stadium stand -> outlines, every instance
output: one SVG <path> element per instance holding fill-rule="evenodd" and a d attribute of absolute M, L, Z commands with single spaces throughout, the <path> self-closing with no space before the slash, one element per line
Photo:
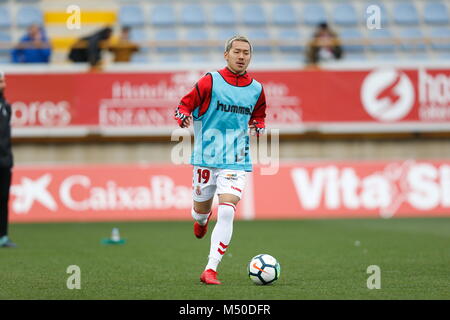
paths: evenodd
<path fill-rule="evenodd" d="M 432 29 L 430 33 L 431 39 L 437 39 L 431 41 L 431 46 L 434 50 L 442 52 L 450 53 L 450 43 L 448 43 L 448 39 L 450 39 L 450 28 L 446 27 L 448 28 L 438 28 Z M 447 39 L 447 42 L 443 42 L 442 39 Z"/>
<path fill-rule="evenodd" d="M 323 5 L 319 3 L 307 3 L 309 4 L 305 4 L 302 11 L 303 15 L 303 23 L 310 26 L 315 26 L 320 23 L 324 21 L 328 21 L 327 15 L 325 9 Z"/>
<path fill-rule="evenodd" d="M 403 3 L 395 4 L 393 11 L 394 22 L 399 25 L 415 26 L 419 25 L 419 18 L 417 10 L 414 4 L 412 3 L 407 2 Z"/>
<path fill-rule="evenodd" d="M 203 26 L 206 22 L 206 18 L 204 10 L 202 6 L 198 4 L 189 4 L 182 7 L 180 21 L 182 25 L 189 27 L 198 27 Z"/>
<path fill-rule="evenodd" d="M 175 44 L 173 45 L 164 45 L 162 44 L 167 44 L 169 42 L 173 42 L 177 41 L 178 37 L 177 31 L 174 29 L 163 29 L 161 30 L 157 30 L 155 36 L 155 48 L 158 53 L 163 53 L 167 54 L 176 53 L 179 51 L 179 47 Z"/>
<path fill-rule="evenodd" d="M 396 44 L 392 41 L 393 37 L 392 33 L 389 30 L 385 29 L 380 29 L 378 30 L 373 30 L 369 34 L 370 43 L 369 48 L 372 52 L 379 53 L 394 52 L 396 48 Z"/>
<path fill-rule="evenodd" d="M 390 19 L 390 15 L 387 10 L 386 7 L 383 2 L 378 2 L 372 1 L 365 3 L 366 4 L 361 7 L 362 16 L 364 16 L 364 21 L 361 25 L 368 25 L 364 22 L 367 21 L 371 16 L 373 11 L 373 7 L 380 11 L 380 24 L 382 28 L 389 27 L 393 24 L 391 23 Z"/>
<path fill-rule="evenodd" d="M 155 4 L 155 5 L 152 10 L 150 16 L 150 24 L 156 27 L 174 27 L 176 23 L 177 19 L 174 9 L 172 6 L 165 4 Z"/>
<path fill-rule="evenodd" d="M 299 20 L 296 13 L 294 6 L 293 6 L 289 3 L 284 3 L 282 4 L 277 4 L 273 9 L 272 22 L 274 26 L 287 27 L 294 27 L 298 25 Z"/>
<path fill-rule="evenodd" d="M 0 29 L 9 28 L 12 26 L 12 21 L 10 12 L 9 8 L 5 7 L 0 7 Z"/>
<path fill-rule="evenodd" d="M 9 33 L 4 32 L 0 31 L 0 63 L 9 63 L 11 59 L 10 58 L 10 49 L 7 48 L 12 39 Z"/>
<path fill-rule="evenodd" d="M 363 53 L 364 51 L 364 47 L 362 44 L 358 44 L 360 38 L 361 40 L 362 36 L 362 35 L 360 31 L 356 29 L 342 29 L 340 32 L 340 37 L 342 40 L 344 44 L 344 51 L 347 52 L 354 52 Z"/>
<path fill-rule="evenodd" d="M 241 19 L 245 25 L 255 27 L 261 26 L 265 26 L 267 20 L 264 8 L 259 4 L 248 4 L 243 7 L 241 11 Z"/>
<path fill-rule="evenodd" d="M 304 48 L 316 25 L 325 21 L 337 32 L 343 42 L 344 60 L 365 59 L 378 59 L 385 54 L 389 54 L 390 58 L 436 58 L 450 55 L 448 30 L 450 22 L 449 2 L 441 0 L 396 0 L 392 1 L 384 0 L 371 1 L 365 0 L 280 0 L 276 1 L 232 0 L 226 2 L 202 0 L 190 1 L 177 0 L 170 2 L 155 0 L 105 0 L 100 4 L 87 0 L 78 1 L 83 10 L 81 30 L 68 30 L 65 25 L 68 15 L 65 10 L 70 1 L 36 0 L 1 0 L 0 5 L 0 32 L 7 34 L 0 39 L 4 50 L 9 40 L 11 47 L 30 23 L 43 23 L 53 44 L 54 54 L 52 58 L 54 63 L 67 63 L 65 57 L 68 49 L 75 39 L 102 27 L 106 24 L 113 25 L 117 31 L 122 26 L 132 26 L 133 40 L 139 42 L 142 50 L 133 61 L 152 61 L 175 60 L 185 62 L 197 60 L 200 52 L 206 58 L 221 60 L 224 40 L 235 33 L 247 34 L 255 43 L 255 48 L 265 57 L 262 61 L 304 61 Z M 380 11 L 381 30 L 368 29 L 367 19 L 373 18 L 373 11 L 368 10 L 369 6 Z M 171 58 L 162 57 L 171 53 Z M 9 62 L 2 57 L 0 61 Z"/>
<path fill-rule="evenodd" d="M 183 37 L 186 41 L 186 49 L 194 53 L 207 53 L 209 48 L 207 44 L 209 37 L 207 30 L 203 29 L 195 28 L 197 29 L 191 29 L 187 30 Z"/>
<path fill-rule="evenodd" d="M 332 12 L 333 12 L 333 21 L 336 25 L 341 26 L 348 26 L 346 27 L 356 26 L 358 23 L 358 16 L 355 9 L 353 5 L 348 3 L 343 3 L 345 4 L 340 4 L 335 6 Z"/>
<path fill-rule="evenodd" d="M 119 7 L 119 11 L 118 18 L 118 22 L 120 25 L 124 25 L 132 27 L 140 27 L 145 25 L 145 18 L 140 6 L 136 5 L 127 5 Z"/>
<path fill-rule="evenodd" d="M 300 54 L 304 49 L 303 41 L 301 37 L 301 33 L 298 30 L 294 29 L 280 29 L 277 34 L 277 38 L 286 40 L 286 43 L 283 44 L 279 46 L 279 50 L 283 53 L 291 53 L 296 54 L 294 53 Z"/>
<path fill-rule="evenodd" d="M 214 6 L 211 17 L 212 19 L 212 25 L 217 26 L 228 27 L 232 27 L 236 25 L 237 24 L 237 20 L 236 13 L 232 6 L 229 4 L 219 4 Z"/>
<path fill-rule="evenodd" d="M 269 42 L 270 38 L 269 33 L 267 29 L 257 28 L 259 29 L 252 29 L 247 32 L 248 36 L 253 42 L 253 47 L 256 52 L 265 53 L 271 53 L 272 49 L 272 47 Z"/>
<path fill-rule="evenodd" d="M 32 24 L 42 24 L 43 22 L 43 13 L 41 9 L 40 8 L 33 5 L 25 5 L 21 7 L 20 7 L 17 13 L 16 18 L 16 24 L 18 27 L 22 27 L 24 28 Z"/>
<path fill-rule="evenodd" d="M 433 25 L 445 25 L 449 23 L 449 16 L 447 7 L 442 3 L 434 2 L 430 3 L 427 3 L 424 8 L 424 21 L 426 24 Z"/>
<path fill-rule="evenodd" d="M 426 49 L 426 44 L 420 40 L 424 38 L 423 32 L 420 30 L 422 29 L 412 28 L 408 28 L 406 29 L 400 30 L 399 34 L 400 44 L 400 48 L 405 51 L 410 52 L 424 52 Z"/>

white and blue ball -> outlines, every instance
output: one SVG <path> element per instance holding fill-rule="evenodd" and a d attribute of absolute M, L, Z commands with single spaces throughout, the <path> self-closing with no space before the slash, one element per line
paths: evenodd
<path fill-rule="evenodd" d="M 276 259 L 272 256 L 267 254 L 260 254 L 252 258 L 248 266 L 248 274 L 250 278 L 255 284 L 260 285 L 266 285 L 271 284 L 278 280 L 280 276 L 280 265 Z"/>

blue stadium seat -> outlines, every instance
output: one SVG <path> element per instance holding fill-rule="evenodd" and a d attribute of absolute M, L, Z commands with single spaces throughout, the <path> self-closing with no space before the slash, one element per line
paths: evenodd
<path fill-rule="evenodd" d="M 145 20 L 143 11 L 141 6 L 135 5 L 126 5 L 119 8 L 118 17 L 118 21 L 120 25 L 125 26 L 137 27 L 145 25 Z"/>
<path fill-rule="evenodd" d="M 254 27 L 263 26 L 265 25 L 267 20 L 265 12 L 262 6 L 258 4 L 247 4 L 249 5 L 245 5 L 241 13 L 242 13 L 242 20 L 245 25 Z"/>
<path fill-rule="evenodd" d="M 395 5 L 393 11 L 393 15 L 395 23 L 399 25 L 403 25 L 414 26 L 419 24 L 419 16 L 416 8 L 413 3 L 405 2 L 403 3 L 399 3 Z"/>
<path fill-rule="evenodd" d="M 206 29 L 202 28 L 202 29 L 188 29 L 183 39 L 187 41 L 185 48 L 191 51 L 196 53 L 200 52 L 204 52 L 208 51 L 209 47 L 207 42 L 209 39 L 208 33 Z"/>
<path fill-rule="evenodd" d="M 130 39 L 131 41 L 139 43 L 144 42 L 148 40 L 147 34 L 145 28 L 131 28 L 130 33 Z"/>
<path fill-rule="evenodd" d="M 273 47 L 267 42 L 271 39 L 270 38 L 268 30 L 264 29 L 256 29 L 248 31 L 248 37 L 253 46 L 253 50 L 257 53 L 267 53 L 271 51 Z M 260 42 L 265 42 L 263 43 L 258 43 Z"/>
<path fill-rule="evenodd" d="M 11 15 L 9 9 L 10 8 L 5 7 L 1 6 L 3 7 L 0 7 L 0 28 L 7 28 L 11 27 Z"/>
<path fill-rule="evenodd" d="M 395 52 L 396 46 L 394 42 L 394 38 L 391 32 L 387 29 L 376 29 L 368 31 L 368 37 L 370 42 L 369 49 L 374 52 L 382 53 Z"/>
<path fill-rule="evenodd" d="M 222 52 L 223 54 L 224 50 L 225 42 L 232 37 L 238 34 L 240 34 L 236 31 L 238 30 L 225 28 L 226 29 L 220 29 L 217 31 L 216 38 L 220 43 L 216 48 L 218 52 Z"/>
<path fill-rule="evenodd" d="M 234 36 L 239 34 L 237 30 L 233 29 L 229 29 L 228 28 L 224 29 L 219 29 L 217 32 L 217 39 L 224 42 L 225 44 L 225 41 Z"/>
<path fill-rule="evenodd" d="M 41 10 L 37 7 L 29 5 L 25 5 L 21 7 L 20 7 L 16 15 L 16 22 L 17 26 L 22 27 L 27 27 L 32 24 L 38 24 L 42 25 L 43 23 L 43 14 Z"/>
<path fill-rule="evenodd" d="M 363 53 L 364 51 L 363 36 L 361 33 L 358 29 L 350 28 L 352 29 L 344 29 L 340 31 L 339 35 L 341 39 L 342 43 L 342 47 L 344 52 L 355 53 Z"/>
<path fill-rule="evenodd" d="M 347 3 L 343 3 L 345 4 L 340 4 L 335 6 L 333 11 L 333 19 L 334 23 L 340 26 L 347 26 L 345 27 L 356 26 L 359 22 L 359 20 L 355 9 L 352 4 Z"/>
<path fill-rule="evenodd" d="M 146 53 L 142 53 L 138 52 L 138 53 L 133 54 L 131 58 L 131 63 L 138 63 L 143 64 L 141 63 L 146 63 L 150 62 L 150 59 L 148 54 Z"/>
<path fill-rule="evenodd" d="M 425 4 L 424 11 L 424 21 L 426 24 L 433 25 L 445 25 L 449 23 L 449 15 L 447 6 L 443 3 L 437 2 L 433 2 Z"/>
<path fill-rule="evenodd" d="M 290 26 L 294 26 L 298 24 L 298 20 L 296 12 L 295 7 L 290 4 L 279 4 L 274 7 L 272 14 L 272 21 L 274 25 L 286 27 Z"/>
<path fill-rule="evenodd" d="M 450 51 L 450 28 L 436 28 L 431 30 L 430 35 L 430 41 L 431 47 L 433 50 L 440 51 Z"/>
<path fill-rule="evenodd" d="M 159 53 L 175 53 L 179 52 L 179 47 L 175 45 L 168 45 L 160 46 L 157 44 L 162 44 L 167 41 L 178 41 L 178 37 L 177 32 L 173 29 L 162 29 L 160 30 L 156 30 L 154 39 L 156 42 L 155 50 Z"/>
<path fill-rule="evenodd" d="M 147 44 L 148 40 L 147 32 L 146 32 L 145 28 L 132 28 L 129 35 L 130 39 L 130 41 L 134 42 L 140 46 L 139 52 L 141 53 L 145 53 L 149 52 L 149 48 Z"/>
<path fill-rule="evenodd" d="M 155 6 L 152 11 L 151 9 L 150 20 L 150 24 L 151 24 L 156 27 L 172 27 L 176 25 L 177 20 L 175 12 L 173 6 L 166 4 L 158 4 L 160 5 L 155 5 Z"/>
<path fill-rule="evenodd" d="M 287 29 L 279 30 L 277 34 L 277 39 L 281 41 L 286 41 L 285 45 L 282 43 L 279 47 L 280 51 L 283 53 L 299 53 L 303 51 L 304 49 L 304 42 L 301 38 L 300 34 L 297 30 L 293 29 L 289 28 L 291 29 Z"/>
<path fill-rule="evenodd" d="M 400 44 L 400 48 L 405 51 L 412 53 L 417 52 L 422 52 L 426 50 L 426 46 L 424 40 L 424 36 L 421 29 L 413 28 L 408 28 L 406 29 L 400 30 L 399 34 Z"/>
<path fill-rule="evenodd" d="M 206 18 L 204 10 L 202 5 L 197 4 L 189 4 L 191 5 L 186 5 L 182 8 L 181 13 L 181 23 L 186 26 L 203 26 L 206 22 Z"/>
<path fill-rule="evenodd" d="M 0 32 L 0 42 L 2 45 L 6 45 L 8 44 L 12 46 L 13 45 L 12 40 L 12 35 L 11 37 L 10 33 L 4 32 Z M 4 54 L 8 56 L 9 57 L 11 50 L 12 49 L 6 48 L 0 48 L 0 54 Z M 10 61 L 10 60 L 11 59 L 7 60 Z"/>
<path fill-rule="evenodd" d="M 215 6 L 212 10 L 212 24 L 218 26 L 228 26 L 232 27 L 236 25 L 237 21 L 236 15 L 235 11 L 231 5 L 227 4 L 220 4 Z"/>
<path fill-rule="evenodd" d="M 325 9 L 321 4 L 313 3 L 309 3 L 304 5 L 303 10 L 302 21 L 307 25 L 315 26 L 320 23 L 328 21 Z"/>

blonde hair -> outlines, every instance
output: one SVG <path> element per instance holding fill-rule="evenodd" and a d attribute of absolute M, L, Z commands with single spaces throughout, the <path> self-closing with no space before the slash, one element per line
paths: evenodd
<path fill-rule="evenodd" d="M 226 41 L 225 46 L 225 52 L 229 52 L 231 49 L 232 45 L 234 41 L 239 41 L 246 42 L 249 44 L 250 48 L 250 53 L 252 53 L 253 49 L 251 44 L 249 40 L 246 36 L 240 35 L 235 35 Z"/>

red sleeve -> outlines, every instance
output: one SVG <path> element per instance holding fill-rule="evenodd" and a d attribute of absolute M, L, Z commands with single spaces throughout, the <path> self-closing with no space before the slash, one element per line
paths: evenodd
<path fill-rule="evenodd" d="M 253 111 L 251 117 L 249 124 L 250 124 L 255 120 L 259 122 L 265 123 L 266 113 L 266 100 L 264 90 L 262 87 L 262 91 Z"/>
<path fill-rule="evenodd" d="M 212 83 L 212 79 L 211 74 L 208 73 L 199 80 L 189 93 L 184 96 L 179 103 L 178 108 L 190 114 L 198 107 L 200 107 L 199 116 L 205 112 L 209 105 L 211 97 Z"/>

